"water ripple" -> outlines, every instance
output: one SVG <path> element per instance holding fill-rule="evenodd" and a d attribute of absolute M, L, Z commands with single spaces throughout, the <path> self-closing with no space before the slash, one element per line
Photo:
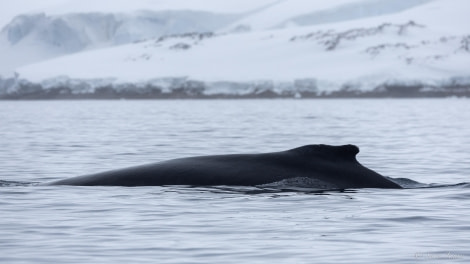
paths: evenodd
<path fill-rule="evenodd" d="M 76 101 L 0 102 L 0 188 L 0 253 L 0 263 L 264 263 L 271 261 L 286 263 L 428 263 L 468 263 L 470 258 L 468 247 L 470 243 L 470 186 L 468 177 L 470 154 L 470 126 L 462 120 L 470 120 L 470 104 L 465 100 L 248 100 L 176 101 Z M 371 189 L 320 191 L 297 185 L 254 187 L 207 187 L 153 186 L 135 188 L 109 187 L 46 186 L 37 184 L 67 177 L 169 159 L 196 155 L 276 151 L 313 143 L 320 143 L 337 145 L 353 143 L 361 147 L 358 159 L 362 164 L 398 181 L 408 188 L 400 190 Z"/>

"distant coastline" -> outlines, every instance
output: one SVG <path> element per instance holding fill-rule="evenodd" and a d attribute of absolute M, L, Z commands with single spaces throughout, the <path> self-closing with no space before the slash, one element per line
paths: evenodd
<path fill-rule="evenodd" d="M 328 92 L 322 91 L 305 91 L 287 90 L 279 92 L 267 89 L 241 93 L 230 92 L 220 93 L 207 93 L 202 89 L 198 89 L 185 87 L 179 88 L 174 88 L 169 91 L 164 91 L 156 87 L 147 87 L 143 89 L 134 89 L 135 87 L 122 88 L 118 90 L 111 87 L 105 87 L 95 88 L 93 92 L 76 93 L 70 87 L 61 87 L 57 88 L 43 89 L 38 85 L 31 87 L 27 87 L 8 93 L 0 94 L 0 100 L 73 100 L 96 99 L 112 100 L 127 99 L 193 99 L 281 99 L 294 98 L 298 99 L 359 98 L 435 98 L 458 97 L 466 97 L 470 98 L 470 85 L 450 85 L 439 87 L 431 87 L 420 85 L 382 85 L 370 91 L 364 91 L 352 89 L 346 87 L 340 90 Z"/>

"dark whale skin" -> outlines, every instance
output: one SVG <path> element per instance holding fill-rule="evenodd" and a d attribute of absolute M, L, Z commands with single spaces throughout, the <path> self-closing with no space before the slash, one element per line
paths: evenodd
<path fill-rule="evenodd" d="M 233 186 L 253 186 L 271 183 L 298 177 L 306 177 L 328 183 L 340 189 L 355 188 L 400 188 L 402 187 L 377 173 L 361 165 L 355 158 L 360 149 L 354 145 L 333 146 L 325 145 L 307 145 L 290 150 L 278 152 L 255 154 L 240 154 L 201 156 L 176 159 L 140 166 L 132 167 L 65 179 L 49 183 L 49 185 L 105 186 L 150 186 L 173 185 L 208 186 L 228 185 Z"/>

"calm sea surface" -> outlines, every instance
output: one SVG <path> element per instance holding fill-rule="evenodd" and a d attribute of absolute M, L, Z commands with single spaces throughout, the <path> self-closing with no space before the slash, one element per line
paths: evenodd
<path fill-rule="evenodd" d="M 470 99 L 378 100 L 247 100 L 103 101 L 0 101 L 0 263 L 306 263 L 470 263 L 470 128 Z M 318 193 L 294 191 L 288 192 L 266 192 L 255 188 L 101 187 L 39 186 L 30 183 L 41 183 L 73 176 L 174 158 L 197 155 L 280 151 L 304 145 L 318 143 L 337 145 L 352 143 L 362 148 L 357 159 L 364 165 L 384 175 L 396 178 L 407 178 L 428 184 L 433 188 L 415 188 L 399 190 L 365 189 Z"/>

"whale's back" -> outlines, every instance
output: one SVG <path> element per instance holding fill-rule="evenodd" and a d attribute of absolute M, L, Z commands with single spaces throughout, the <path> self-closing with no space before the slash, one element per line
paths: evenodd
<path fill-rule="evenodd" d="M 307 178 L 316 179 L 329 183 L 342 189 L 347 188 L 400 188 L 400 186 L 377 173 L 361 165 L 356 159 L 359 148 L 353 145 L 336 146 L 322 145 L 308 145 L 289 150 L 279 152 L 256 154 L 237 154 L 191 157 L 171 160 L 145 165 L 104 172 L 61 180 L 51 183 L 55 185 L 76 185 L 91 186 L 96 185 L 129 186 L 185 185 L 201 186 L 220 185 L 229 185 L 252 186 L 266 184 L 292 178 Z"/>

